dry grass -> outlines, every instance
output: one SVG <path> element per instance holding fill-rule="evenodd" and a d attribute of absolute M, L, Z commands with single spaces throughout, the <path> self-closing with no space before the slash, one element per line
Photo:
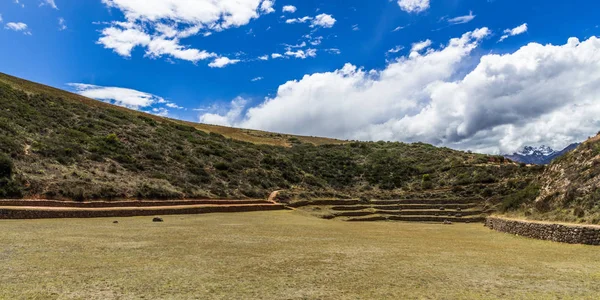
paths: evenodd
<path fill-rule="evenodd" d="M 34 221 L 0 221 L 0 299 L 251 299 L 255 298 L 272 299 L 470 299 L 474 298 L 529 299 L 559 298 L 596 299 L 600 291 L 600 249 L 592 246 L 560 244 L 517 237 L 488 230 L 480 224 L 451 225 L 380 222 L 376 223 L 349 223 L 323 220 L 295 211 L 269 212 L 183 216 L 167 216 L 164 223 L 152 223 L 149 217 L 118 219 L 120 224 L 112 224 L 113 219 L 42 220 Z"/>

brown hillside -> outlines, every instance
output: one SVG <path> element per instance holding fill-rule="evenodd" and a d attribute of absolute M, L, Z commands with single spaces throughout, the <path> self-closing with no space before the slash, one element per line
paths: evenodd
<path fill-rule="evenodd" d="M 530 209 L 542 219 L 558 221 L 573 221 L 600 224 L 600 134 L 585 142 L 575 150 L 554 161 L 544 173 L 541 178 L 541 192 Z"/>

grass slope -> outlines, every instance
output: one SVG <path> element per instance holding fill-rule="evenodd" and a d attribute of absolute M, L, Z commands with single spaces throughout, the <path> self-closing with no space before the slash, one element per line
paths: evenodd
<path fill-rule="evenodd" d="M 343 142 L 329 139 L 302 137 L 189 123 L 158 117 L 93 100 L 70 93 L 1 74 L 0 79 L 0 197 L 33 197 L 83 200 L 89 199 L 142 198 L 149 199 L 214 198 L 261 198 L 276 190 L 292 190 L 292 194 L 280 193 L 285 197 L 318 198 L 387 198 L 405 195 L 452 194 L 456 196 L 478 196 L 495 202 L 522 189 L 542 169 L 523 167 L 507 162 L 501 157 L 467 153 L 420 143 L 411 144 L 380 142 Z"/>
<path fill-rule="evenodd" d="M 94 219 L 18 221 L 0 220 L 0 242 L 3 246 L 0 252 L 0 299 L 346 299 L 596 299 L 600 293 L 600 264 L 597 247 L 539 241 L 491 231 L 480 224 L 444 225 L 395 222 L 352 223 L 318 219 L 290 211 L 188 216 L 165 216 L 165 223 L 152 223 L 150 217 L 120 218 L 118 224 L 112 224 L 113 219 Z"/>
<path fill-rule="evenodd" d="M 168 120 L 180 124 L 190 126 L 207 133 L 214 133 L 222 135 L 229 138 L 259 144 L 263 144 L 279 146 L 290 146 L 297 141 L 318 145 L 327 144 L 340 144 L 348 142 L 330 138 L 303 136 L 275 133 L 256 130 L 244 129 L 196 123 L 173 119 Z M 80 95 L 29 81 L 15 77 L 0 72 L 0 83 L 5 83 L 16 89 L 20 90 L 30 95 L 41 94 L 53 96 L 80 102 L 87 105 L 97 107 L 118 110 L 150 118 L 156 120 L 164 120 L 165 118 L 142 112 L 130 110 L 122 107 L 84 97 Z"/>
<path fill-rule="evenodd" d="M 539 191 L 534 197 L 518 206 L 512 215 L 540 220 L 600 224 L 600 133 L 596 136 L 591 138 L 572 151 L 552 162 L 538 181 Z"/>

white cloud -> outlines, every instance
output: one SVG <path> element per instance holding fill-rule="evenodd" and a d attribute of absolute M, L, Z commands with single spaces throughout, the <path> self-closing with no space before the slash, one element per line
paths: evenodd
<path fill-rule="evenodd" d="M 28 25 L 24 23 L 20 22 L 10 22 L 5 25 L 5 29 L 21 32 L 26 35 L 31 35 L 31 33 L 28 29 Z"/>
<path fill-rule="evenodd" d="M 475 14 L 474 16 L 472 10 L 471 12 L 470 10 L 469 15 L 460 16 L 452 18 L 447 20 L 450 24 L 454 25 L 458 24 L 462 24 L 467 23 L 473 20 L 476 16 Z"/>
<path fill-rule="evenodd" d="M 218 1 L 210 0 L 197 0 L 193 1 L 185 0 L 147 0 L 143 1 L 135 0 L 101 0 L 106 6 L 119 9 L 124 13 L 127 20 L 132 22 L 137 21 L 142 21 L 154 23 L 161 20 L 167 20 L 187 25 L 201 25 L 210 28 L 226 29 L 232 27 L 238 27 L 248 24 L 250 20 L 258 18 L 260 11 L 268 10 L 272 5 L 272 1 L 266 0 L 222 0 Z"/>
<path fill-rule="evenodd" d="M 482 55 L 475 67 L 464 70 L 477 58 L 475 50 L 484 38 L 490 35 L 489 29 L 480 29 L 451 40 L 442 48 L 428 51 L 422 55 L 402 57 L 392 62 L 384 70 L 364 70 L 350 64 L 332 72 L 309 74 L 297 80 L 290 81 L 279 86 L 277 94 L 257 106 L 237 108 L 227 113 L 201 115 L 202 120 L 219 118 L 222 125 L 306 135 L 330 136 L 344 139 L 418 141 L 461 149 L 493 153 L 511 153 L 525 145 L 545 144 L 557 148 L 582 140 L 598 131 L 600 121 L 600 38 L 592 37 L 582 42 L 575 38 L 562 45 L 530 43 L 511 53 Z"/>
<path fill-rule="evenodd" d="M 175 109 L 182 109 L 184 108 L 174 103 L 170 102 L 169 102 L 165 104 L 167 107 Z"/>
<path fill-rule="evenodd" d="M 236 59 L 230 59 L 227 57 L 219 57 L 215 59 L 209 64 L 209 67 L 214 68 L 222 68 L 228 65 L 239 63 L 242 60 Z"/>
<path fill-rule="evenodd" d="M 323 37 L 323 36 L 314 37 L 314 38 L 310 35 L 305 35 L 305 39 L 306 38 L 308 39 L 310 44 L 314 46 L 320 45 L 322 43 Z"/>
<path fill-rule="evenodd" d="M 272 55 L 271 53 L 271 58 L 275 59 L 280 58 L 281 58 L 284 56 L 278 53 L 273 53 Z"/>
<path fill-rule="evenodd" d="M 65 19 L 61 17 L 61 18 L 58 19 L 59 31 L 63 31 L 67 29 L 66 23 Z"/>
<path fill-rule="evenodd" d="M 301 48 L 306 47 L 306 42 L 302 42 L 301 44 L 294 45 L 286 44 L 282 44 L 287 47 L 285 48 L 288 49 L 288 50 L 294 48 Z"/>
<path fill-rule="evenodd" d="M 417 13 L 422 12 L 428 9 L 430 6 L 429 0 L 398 0 L 398 4 L 403 11 L 410 13 Z"/>
<path fill-rule="evenodd" d="M 139 26 L 127 23 L 115 23 L 115 25 L 102 30 L 102 36 L 97 43 L 102 45 L 106 48 L 111 49 L 122 56 L 129 57 L 131 56 L 131 51 L 138 46 L 147 46 L 151 40 L 151 36 L 143 31 L 143 29 Z"/>
<path fill-rule="evenodd" d="M 229 110 L 225 114 L 211 113 L 206 113 L 202 114 L 199 121 L 202 123 L 215 125 L 228 126 L 232 124 L 238 120 L 242 114 L 246 105 L 247 101 L 240 97 L 238 97 L 231 102 Z M 219 107 L 214 107 L 208 110 L 211 111 L 219 110 Z"/>
<path fill-rule="evenodd" d="M 341 50 L 336 48 L 328 48 L 330 49 L 325 49 L 325 51 L 327 51 L 329 53 L 337 55 L 341 54 Z"/>
<path fill-rule="evenodd" d="M 259 81 L 264 79 L 265 78 L 258 76 L 260 77 L 256 77 L 250 80 L 253 82 Z"/>
<path fill-rule="evenodd" d="M 352 27 L 352 30 L 355 31 L 359 31 L 360 29 L 358 24 L 354 24 Z"/>
<path fill-rule="evenodd" d="M 514 36 L 522 34 L 528 31 L 528 27 L 527 23 L 525 23 L 512 29 L 508 29 L 504 30 L 504 34 L 505 33 L 500 39 L 499 42 L 500 42 L 511 36 Z"/>
<path fill-rule="evenodd" d="M 159 116 L 165 117 L 168 116 L 169 110 L 163 107 L 159 107 L 161 108 L 153 108 L 149 111 L 145 111 L 148 113 L 153 114 Z"/>
<path fill-rule="evenodd" d="M 317 53 L 317 50 L 315 49 L 306 49 L 306 51 L 304 50 L 291 51 L 291 50 L 286 51 L 285 54 L 287 56 L 303 59 L 305 59 L 309 57 L 316 57 Z"/>
<path fill-rule="evenodd" d="M 2 14 L 0 14 L 0 23 L 4 22 L 3 21 Z"/>
<path fill-rule="evenodd" d="M 301 18 L 287 19 L 286 22 L 287 24 L 302 23 L 306 23 L 308 21 L 313 20 L 313 18 L 308 16 L 306 16 Z"/>
<path fill-rule="evenodd" d="M 404 47 L 399 45 L 387 51 L 387 53 L 397 53 L 404 49 Z M 414 45 L 413 46 L 414 48 Z"/>
<path fill-rule="evenodd" d="M 215 53 L 182 45 L 181 39 L 201 34 L 206 37 L 214 32 L 247 25 L 252 19 L 258 19 L 261 14 L 268 14 L 274 12 L 272 0 L 197 0 L 193 1 L 185 0 L 101 0 L 108 7 L 120 10 L 125 16 L 125 22 L 112 22 L 109 27 L 102 29 L 98 43 L 122 56 L 129 57 L 134 47 L 146 47 L 146 56 L 153 57 L 159 57 L 164 55 L 183 60 L 194 62 L 218 56 Z M 218 65 L 225 60 L 220 60 L 212 65 Z"/>
<path fill-rule="evenodd" d="M 336 22 L 336 20 L 332 15 L 328 14 L 320 14 L 314 17 L 307 16 L 300 18 L 287 19 L 286 22 L 287 24 L 304 23 L 311 21 L 311 23 L 310 27 L 318 27 L 329 28 L 333 27 Z"/>
<path fill-rule="evenodd" d="M 405 26 L 399 26 L 395 28 L 392 32 L 397 32 L 407 27 Z"/>
<path fill-rule="evenodd" d="M 431 46 L 432 42 L 431 40 L 427 39 L 427 40 L 415 43 L 413 43 L 411 48 L 411 52 L 419 52 Z"/>
<path fill-rule="evenodd" d="M 175 58 L 188 61 L 195 62 L 206 59 L 211 58 L 217 55 L 214 53 L 210 53 L 204 50 L 193 49 L 191 48 L 186 48 L 183 46 L 178 44 L 178 39 L 173 40 L 158 38 L 154 38 L 148 43 L 146 55 L 153 57 L 160 57 L 164 55 L 168 55 Z"/>
<path fill-rule="evenodd" d="M 266 61 L 269 60 L 269 55 L 264 55 L 257 58 L 260 60 Z"/>
<path fill-rule="evenodd" d="M 311 27 L 318 27 L 329 28 L 333 27 L 336 22 L 336 20 L 332 15 L 326 14 L 318 14 L 312 21 Z"/>
<path fill-rule="evenodd" d="M 49 6 L 53 8 L 58 10 L 58 7 L 56 5 L 54 0 L 42 0 L 40 4 L 40 6 L 48 5 Z M 15 3 L 19 3 L 18 1 Z"/>
<path fill-rule="evenodd" d="M 295 6 L 291 5 L 285 5 L 284 7 L 283 5 L 282 12 L 287 13 L 294 13 L 298 10 L 297 9 Z"/>
<path fill-rule="evenodd" d="M 204 50 L 200 50 L 186 47 L 179 44 L 179 38 L 168 39 L 169 36 L 176 35 L 172 28 L 161 24 L 157 27 L 160 34 L 155 36 L 151 36 L 145 32 L 142 26 L 136 24 L 119 22 L 115 22 L 112 26 L 102 30 L 102 37 L 98 40 L 98 44 L 102 44 L 106 48 L 111 49 L 122 56 L 130 57 L 133 49 L 138 46 L 146 47 L 146 56 L 154 58 L 158 58 L 167 55 L 179 59 L 195 62 L 217 56 L 215 53 L 210 53 Z"/>
<path fill-rule="evenodd" d="M 260 10 L 266 14 L 269 14 L 275 12 L 275 10 L 273 7 L 275 1 L 273 0 L 264 0 L 261 5 Z"/>
<path fill-rule="evenodd" d="M 74 88 L 75 92 L 86 97 L 133 109 L 138 109 L 150 106 L 157 103 L 168 103 L 162 98 L 152 94 L 130 89 L 118 87 L 109 87 L 78 83 L 69 83 L 68 85 Z"/>

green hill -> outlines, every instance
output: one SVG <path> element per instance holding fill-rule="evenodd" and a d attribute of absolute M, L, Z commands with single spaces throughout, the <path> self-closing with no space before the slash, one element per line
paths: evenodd
<path fill-rule="evenodd" d="M 494 204 L 511 195 L 517 195 L 543 169 L 519 166 L 500 157 L 462 152 L 420 143 L 411 144 L 384 142 L 353 142 L 322 138 L 296 136 L 191 123 L 156 116 L 115 106 L 60 90 L 0 74 L 0 197 L 22 198 L 91 199 L 139 198 L 148 199 L 215 198 L 263 198 L 275 190 L 287 190 L 281 197 L 316 198 L 387 198 L 434 194 L 446 196 L 477 196 Z"/>

